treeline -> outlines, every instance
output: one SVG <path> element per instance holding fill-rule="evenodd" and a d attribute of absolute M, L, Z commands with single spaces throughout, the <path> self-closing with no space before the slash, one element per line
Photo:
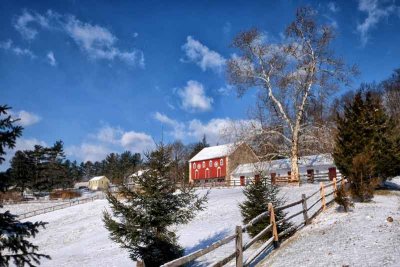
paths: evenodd
<path fill-rule="evenodd" d="M 35 144 L 34 149 L 30 150 L 17 151 L 10 161 L 10 167 L 7 171 L 0 173 L 5 187 L 23 192 L 26 188 L 35 191 L 50 191 L 57 188 L 72 188 L 76 182 L 86 181 L 95 176 L 106 175 L 113 184 L 120 184 L 128 180 L 125 179 L 135 172 L 145 167 L 140 153 L 134 153 L 127 151 L 120 154 L 116 153 L 110 153 L 104 160 L 95 162 L 89 161 L 79 163 L 66 158 L 62 141 L 56 141 L 53 146 L 47 147 Z M 194 144 L 185 145 L 180 141 L 176 141 L 170 144 L 166 145 L 166 150 L 170 155 L 172 160 L 171 165 L 171 177 L 174 177 L 174 182 L 184 182 L 188 180 L 188 160 L 196 154 L 203 148 L 208 146 L 205 135 L 202 141 Z"/>

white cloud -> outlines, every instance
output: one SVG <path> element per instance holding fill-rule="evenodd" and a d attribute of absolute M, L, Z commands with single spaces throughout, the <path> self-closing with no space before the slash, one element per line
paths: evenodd
<path fill-rule="evenodd" d="M 122 50 L 116 46 L 118 38 L 108 29 L 99 25 L 84 22 L 71 15 L 62 15 L 50 10 L 45 14 L 41 15 L 37 13 L 24 10 L 22 14 L 15 19 L 14 27 L 25 39 L 34 40 L 40 29 L 57 30 L 63 32 L 69 36 L 77 45 L 78 47 L 92 59 L 100 59 L 112 61 L 116 59 L 124 62 L 129 65 L 138 66 L 144 68 L 145 64 L 144 55 L 142 51 L 137 49 L 126 50 Z M 48 59 L 52 62 L 49 56 L 47 55 Z M 35 24 L 36 28 L 33 27 Z"/>
<path fill-rule="evenodd" d="M 49 23 L 48 18 L 39 14 L 34 12 L 30 12 L 26 10 L 23 10 L 23 14 L 16 18 L 14 24 L 14 28 L 21 34 L 23 38 L 30 40 L 34 39 L 38 33 L 37 29 L 33 28 L 31 24 L 37 24 L 42 27 L 44 28 L 48 28 L 49 27 Z"/>
<path fill-rule="evenodd" d="M 367 16 L 363 22 L 357 26 L 357 30 L 360 34 L 362 44 L 364 45 L 368 42 L 369 38 L 369 31 L 384 18 L 387 17 L 398 9 L 394 4 L 384 6 L 384 1 L 380 2 L 377 0 L 359 0 L 358 9 L 363 12 L 367 12 Z"/>
<path fill-rule="evenodd" d="M 17 122 L 17 124 L 24 127 L 32 125 L 38 123 L 41 119 L 41 117 L 33 113 L 25 111 L 26 110 L 22 110 L 17 112 L 11 111 L 7 112 L 15 119 L 19 119 Z"/>
<path fill-rule="evenodd" d="M 138 65 L 144 68 L 144 57 L 143 52 L 138 50 L 124 51 L 119 50 L 115 45 L 117 38 L 107 29 L 98 25 L 93 25 L 89 23 L 85 23 L 72 16 L 68 16 L 67 21 L 65 25 L 65 29 L 68 34 L 77 44 L 85 52 L 92 58 L 97 59 L 113 60 L 117 58 L 131 65 Z"/>
<path fill-rule="evenodd" d="M 227 86 L 221 87 L 217 90 L 219 94 L 224 95 L 230 95 L 233 91 L 233 86 L 229 85 L 225 85 Z"/>
<path fill-rule="evenodd" d="M 79 146 L 72 146 L 65 149 L 66 153 L 66 155 L 70 156 L 74 156 L 82 160 L 83 161 L 100 161 L 104 159 L 108 154 L 112 152 L 112 149 L 109 148 L 101 144 L 95 144 L 83 143 Z"/>
<path fill-rule="evenodd" d="M 176 139 L 180 139 L 180 140 L 184 139 L 186 134 L 185 131 L 185 127 L 184 123 L 178 121 L 170 118 L 167 115 L 157 112 L 154 114 L 154 118 L 158 121 L 172 128 L 173 130 L 169 132 L 168 133 L 174 137 Z"/>
<path fill-rule="evenodd" d="M 338 12 L 340 10 L 338 6 L 333 2 L 328 2 L 327 6 L 330 11 L 334 13 Z"/>
<path fill-rule="evenodd" d="M 112 127 L 107 125 L 99 129 L 96 133 L 88 134 L 89 140 L 85 140 L 82 144 L 68 147 L 66 150 L 67 155 L 76 157 L 84 161 L 90 160 L 95 161 L 103 160 L 110 152 L 121 152 L 125 150 L 129 150 L 135 153 L 142 153 L 154 147 L 154 142 L 151 136 L 141 132 L 129 131 L 125 131 L 119 127 Z"/>
<path fill-rule="evenodd" d="M 27 56 L 31 58 L 32 59 L 36 57 L 34 53 L 30 50 L 26 48 L 21 48 L 18 46 L 14 45 L 12 40 L 8 39 L 7 41 L 0 42 L 0 49 L 2 49 L 6 51 L 9 51 L 13 53 L 18 56 Z"/>
<path fill-rule="evenodd" d="M 130 131 L 124 133 L 121 138 L 121 145 L 126 149 L 128 149 L 135 152 L 140 152 L 138 153 L 144 152 L 154 147 L 154 142 L 151 136 L 141 132 Z"/>
<path fill-rule="evenodd" d="M 184 88 L 178 90 L 178 94 L 181 98 L 182 104 L 183 109 L 190 111 L 206 111 L 210 110 L 213 102 L 213 98 L 205 95 L 205 91 L 203 85 L 196 81 L 190 80 Z"/>
<path fill-rule="evenodd" d="M 47 57 L 48 61 L 51 66 L 55 66 L 57 65 L 57 61 L 56 60 L 53 52 L 51 51 L 47 53 Z"/>
<path fill-rule="evenodd" d="M 199 140 L 205 135 L 206 135 L 208 142 L 212 144 L 220 143 L 224 141 L 223 136 L 225 132 L 230 126 L 232 121 L 228 118 L 223 119 L 215 118 L 206 123 L 202 123 L 202 122 L 196 119 L 192 120 L 188 123 L 188 132 L 189 136 L 193 137 L 197 140 Z"/>
<path fill-rule="evenodd" d="M 208 69 L 208 68 L 213 70 L 219 73 L 226 62 L 226 59 L 218 53 L 214 51 L 209 49 L 209 48 L 193 38 L 192 36 L 188 36 L 186 43 L 182 47 L 182 49 L 185 53 L 187 60 L 196 64 L 204 71 Z"/>

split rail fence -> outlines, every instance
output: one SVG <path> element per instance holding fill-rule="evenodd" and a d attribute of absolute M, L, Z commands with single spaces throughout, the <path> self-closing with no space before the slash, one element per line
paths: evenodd
<path fill-rule="evenodd" d="M 248 266 L 252 263 L 265 251 L 269 249 L 278 249 L 279 245 L 279 241 L 282 237 L 294 232 L 306 225 L 310 223 L 313 218 L 321 212 L 325 210 L 327 205 L 331 204 L 334 200 L 334 197 L 327 202 L 327 197 L 334 195 L 339 187 L 344 185 L 345 180 L 342 178 L 338 180 L 334 177 L 333 182 L 326 184 L 320 181 L 320 189 L 307 196 L 303 193 L 301 199 L 279 207 L 273 207 L 272 203 L 268 203 L 268 211 L 257 216 L 243 226 L 236 226 L 235 233 L 215 242 L 209 246 L 162 265 L 162 267 L 169 267 L 182 266 L 199 258 L 234 240 L 235 240 L 235 251 L 210 265 L 216 267 L 222 266 L 236 258 L 236 267 Z M 270 217 L 269 225 L 248 241 L 243 244 L 243 233 L 247 232 L 249 228 L 267 217 Z M 301 210 L 276 222 L 275 212 L 289 209 L 301 204 Z M 301 222 L 291 228 L 279 233 L 277 226 L 298 216 L 303 216 Z M 251 247 L 268 233 L 272 233 L 271 237 L 259 247 L 255 249 L 245 260 L 243 252 Z M 319 196 L 319 198 L 311 204 L 307 203 L 315 196 Z M 318 209 L 313 214 L 310 210 L 314 208 L 320 203 L 321 203 Z M 333 190 L 328 193 L 325 191 L 333 186 Z"/>
<path fill-rule="evenodd" d="M 100 198 L 99 195 L 96 195 L 92 197 L 78 199 L 72 200 L 71 201 L 60 204 L 38 209 L 24 213 L 20 214 L 18 214 L 19 219 L 23 219 L 50 212 L 81 204 L 82 204 L 93 201 Z"/>

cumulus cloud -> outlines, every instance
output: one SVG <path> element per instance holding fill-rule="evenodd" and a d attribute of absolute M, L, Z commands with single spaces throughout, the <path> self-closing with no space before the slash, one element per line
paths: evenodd
<path fill-rule="evenodd" d="M 144 152 L 154 147 L 154 142 L 151 136 L 142 132 L 130 131 L 126 131 L 119 127 L 114 127 L 107 125 L 100 128 L 96 133 L 88 134 L 88 140 L 86 140 L 79 145 L 70 146 L 66 149 L 67 155 L 75 157 L 85 161 L 89 160 L 94 161 L 103 160 L 110 152 L 121 152 L 125 150 L 140 153 Z"/>
<path fill-rule="evenodd" d="M 154 142 L 151 136 L 141 132 L 130 131 L 124 133 L 121 138 L 121 145 L 126 149 L 128 149 L 135 152 L 144 152 L 154 147 Z"/>
<path fill-rule="evenodd" d="M 186 110 L 194 112 L 197 111 L 207 111 L 212 108 L 213 98 L 209 97 L 205 94 L 204 86 L 200 83 L 196 81 L 190 80 L 184 88 L 178 90 L 178 95 L 180 96 L 182 104 L 182 108 Z"/>
<path fill-rule="evenodd" d="M 380 21 L 396 11 L 400 9 L 391 2 L 386 2 L 375 0 L 359 0 L 358 9 L 363 12 L 367 12 L 367 16 L 363 22 L 357 26 L 357 30 L 360 34 L 362 45 L 366 45 L 369 39 L 369 34 L 370 30 L 376 26 Z"/>
<path fill-rule="evenodd" d="M 25 48 L 22 48 L 18 46 L 14 45 L 12 40 L 8 39 L 8 40 L 0 42 L 0 49 L 11 52 L 18 56 L 26 56 L 31 58 L 32 59 L 36 57 L 34 53 L 29 49 Z"/>
<path fill-rule="evenodd" d="M 184 139 L 185 137 L 185 124 L 176 120 L 172 119 L 166 115 L 158 112 L 157 111 L 154 115 L 154 118 L 158 121 L 172 128 L 172 131 L 168 132 L 171 135 L 176 139 Z"/>
<path fill-rule="evenodd" d="M 174 137 L 174 138 L 189 142 L 198 141 L 206 135 L 208 142 L 213 145 L 220 143 L 232 142 L 236 141 L 240 138 L 244 138 L 244 133 L 257 127 L 257 122 L 250 120 L 235 120 L 228 118 L 213 118 L 207 122 L 203 122 L 197 119 L 195 119 L 185 122 L 181 122 L 171 118 L 164 114 L 158 112 L 154 114 L 154 119 L 168 126 L 172 130 L 167 133 Z"/>
<path fill-rule="evenodd" d="M 82 160 L 83 161 L 100 161 L 104 159 L 108 154 L 112 152 L 112 149 L 109 148 L 101 144 L 82 143 L 81 145 L 77 146 L 72 146 L 65 149 L 67 155 L 70 156 L 74 156 Z"/>
<path fill-rule="evenodd" d="M 23 38 L 30 40 L 35 39 L 40 30 L 46 29 L 49 30 L 57 30 L 64 33 L 72 39 L 80 49 L 92 59 L 99 59 L 112 61 L 117 59 L 129 65 L 142 67 L 146 66 L 143 52 L 137 49 L 123 50 L 117 47 L 118 38 L 108 29 L 99 25 L 81 21 L 73 15 L 63 15 L 50 10 L 42 15 L 36 12 L 24 10 L 21 15 L 16 18 L 14 24 L 14 28 L 20 33 Z M 54 53 L 51 60 L 48 53 L 47 57 L 50 61 L 50 64 L 55 63 Z"/>
<path fill-rule="evenodd" d="M 25 111 L 26 110 L 23 110 L 15 112 L 13 111 L 8 111 L 8 112 L 14 119 L 18 119 L 17 124 L 24 127 L 32 125 L 38 123 L 41 119 L 41 117 L 33 113 Z"/>
<path fill-rule="evenodd" d="M 48 63 L 52 66 L 56 66 L 57 64 L 57 62 L 55 58 L 54 53 L 51 51 L 50 50 L 47 54 Z"/>
<path fill-rule="evenodd" d="M 218 53 L 214 51 L 209 49 L 209 48 L 193 38 L 192 36 L 188 36 L 186 42 L 182 47 L 182 49 L 185 53 L 186 57 L 183 61 L 188 60 L 186 61 L 193 62 L 196 64 L 204 71 L 211 69 L 219 73 L 226 62 L 226 59 Z"/>

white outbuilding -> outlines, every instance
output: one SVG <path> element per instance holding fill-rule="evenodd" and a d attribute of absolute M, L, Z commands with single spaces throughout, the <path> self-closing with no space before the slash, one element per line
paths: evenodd
<path fill-rule="evenodd" d="M 276 160 L 238 165 L 231 175 L 231 179 L 238 185 L 244 185 L 252 181 L 261 177 L 266 177 L 270 178 L 272 183 L 283 181 L 289 177 L 291 173 L 291 168 L 290 159 L 280 159 Z M 299 166 L 300 179 L 304 182 L 306 181 L 323 180 L 331 180 L 336 177 L 340 177 L 340 173 L 338 172 L 331 155 L 329 154 L 320 154 L 314 155 L 300 157 L 298 162 Z"/>
<path fill-rule="evenodd" d="M 108 189 L 110 183 L 109 179 L 105 176 L 97 176 L 92 178 L 91 178 L 88 185 L 89 189 L 94 191 L 99 190 L 103 190 Z"/>

